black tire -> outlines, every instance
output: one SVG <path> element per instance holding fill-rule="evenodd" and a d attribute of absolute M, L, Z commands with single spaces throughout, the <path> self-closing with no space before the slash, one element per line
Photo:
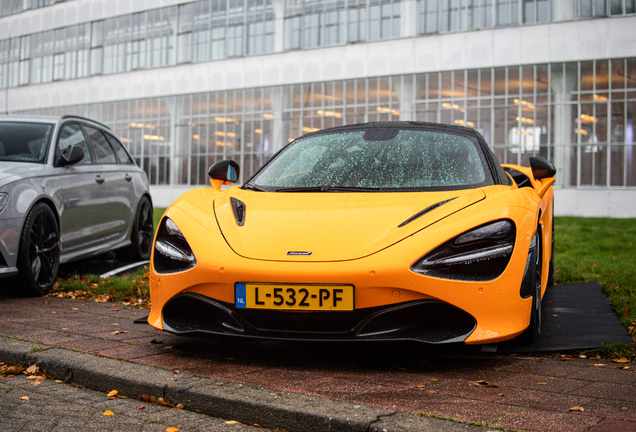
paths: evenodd
<path fill-rule="evenodd" d="M 138 261 L 150 260 L 153 239 L 154 237 L 153 208 L 148 196 L 143 196 L 138 205 L 133 224 L 131 235 L 131 245 L 121 250 L 118 254 L 121 260 Z"/>
<path fill-rule="evenodd" d="M 49 293 L 57 277 L 60 250 L 59 245 L 59 228 L 55 215 L 49 206 L 44 203 L 38 203 L 31 209 L 23 228 L 18 253 L 18 274 L 16 278 L 17 291 L 15 295 L 26 296 L 42 296 Z"/>
<path fill-rule="evenodd" d="M 522 335 L 522 341 L 528 344 L 531 344 L 537 342 L 541 333 L 541 323 L 542 319 L 541 314 L 541 274 L 542 262 L 541 233 L 538 227 L 535 236 L 535 247 L 533 252 L 532 277 L 533 295 L 530 323 L 528 327 Z"/>

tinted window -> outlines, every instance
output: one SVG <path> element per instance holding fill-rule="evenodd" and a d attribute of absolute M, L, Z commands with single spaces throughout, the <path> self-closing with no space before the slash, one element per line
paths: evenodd
<path fill-rule="evenodd" d="M 260 172 L 250 183 L 264 188 L 298 188 L 339 187 L 348 188 L 417 190 L 431 188 L 465 188 L 483 185 L 487 177 L 478 144 L 467 137 L 450 133 L 422 130 L 369 128 L 365 130 L 341 131 L 316 135 L 301 139 L 291 144 Z"/>
<path fill-rule="evenodd" d="M 114 151 L 104 136 L 102 132 L 91 127 L 85 126 L 86 131 L 95 154 L 95 164 L 113 164 L 117 163 Z"/>
<path fill-rule="evenodd" d="M 48 124 L 36 123 L 12 122 L 0 122 L 0 160 L 7 161 L 38 162 L 44 162 L 48 142 L 52 126 Z"/>
<path fill-rule="evenodd" d="M 91 164 L 91 155 L 83 133 L 79 125 L 77 124 L 68 124 L 63 127 L 59 135 L 58 146 L 58 157 L 68 146 L 73 145 L 78 146 L 84 149 L 84 158 L 76 164 Z"/>
<path fill-rule="evenodd" d="M 115 151 L 115 152 L 120 163 L 127 164 L 133 164 L 133 162 L 126 151 L 123 146 L 116 138 L 106 132 L 105 135 Z"/>

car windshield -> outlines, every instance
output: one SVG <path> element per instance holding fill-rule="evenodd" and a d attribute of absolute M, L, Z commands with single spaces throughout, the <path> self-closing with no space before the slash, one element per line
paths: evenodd
<path fill-rule="evenodd" d="M 44 162 L 47 146 L 52 128 L 51 124 L 21 122 L 0 122 L 0 161 L 35 162 Z"/>
<path fill-rule="evenodd" d="M 342 131 L 315 135 L 297 140 L 288 146 L 249 182 L 245 187 L 270 191 L 335 190 L 360 189 L 369 191 L 382 190 L 463 189 L 482 185 L 487 179 L 478 144 L 467 137 L 451 133 L 418 129 L 368 128 L 363 130 Z"/>

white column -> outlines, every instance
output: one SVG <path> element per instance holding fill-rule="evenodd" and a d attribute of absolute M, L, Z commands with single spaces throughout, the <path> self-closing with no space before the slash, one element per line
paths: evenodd
<path fill-rule="evenodd" d="M 398 96 L 400 116 L 400 121 L 414 121 L 416 117 L 415 114 L 415 104 L 413 76 L 409 74 L 403 76 L 398 79 L 393 78 L 393 85 Z"/>
<path fill-rule="evenodd" d="M 401 7 L 401 15 L 400 36 L 401 38 L 417 36 L 417 27 L 418 17 L 417 0 L 407 0 L 400 3 Z"/>
<path fill-rule="evenodd" d="M 275 13 L 275 19 L 274 52 L 282 52 L 284 49 L 284 8 L 285 4 L 284 0 L 273 0 L 273 5 Z"/>
<path fill-rule="evenodd" d="M 573 142 L 573 124 L 571 96 L 576 83 L 577 75 L 576 71 L 567 70 L 564 74 L 562 65 L 558 68 L 552 69 L 550 83 L 552 91 L 554 94 L 554 123 L 553 128 L 554 134 L 554 164 L 557 169 L 556 184 L 565 187 L 571 186 L 571 166 L 574 162 L 572 156 L 576 146 Z"/>
<path fill-rule="evenodd" d="M 283 89 L 282 85 L 277 87 L 271 87 L 265 89 L 269 97 L 274 112 L 274 116 L 272 130 L 272 135 L 271 152 L 275 153 L 285 145 L 283 133 L 283 123 L 284 101 Z"/>
<path fill-rule="evenodd" d="M 551 21 L 555 22 L 572 20 L 575 18 L 577 5 L 577 0 L 550 0 L 551 4 Z"/>

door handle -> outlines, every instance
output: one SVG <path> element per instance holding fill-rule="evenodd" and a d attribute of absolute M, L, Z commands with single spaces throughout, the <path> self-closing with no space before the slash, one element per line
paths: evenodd
<path fill-rule="evenodd" d="M 98 184 L 102 184 L 105 180 L 104 178 L 101 178 L 101 176 L 97 175 L 95 179 L 95 180 Z"/>
<path fill-rule="evenodd" d="M 125 175 L 125 180 L 129 182 L 132 180 L 132 176 L 131 176 L 128 174 Z"/>

